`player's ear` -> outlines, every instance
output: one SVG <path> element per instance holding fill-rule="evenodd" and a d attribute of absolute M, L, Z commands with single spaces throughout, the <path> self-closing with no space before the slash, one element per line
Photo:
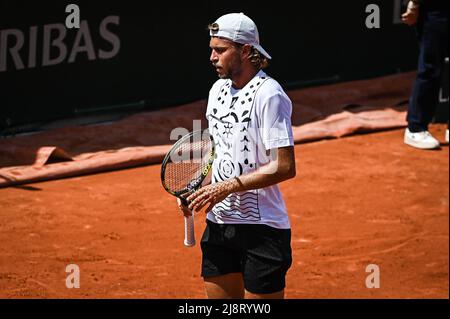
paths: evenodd
<path fill-rule="evenodd" d="M 242 46 L 241 53 L 243 58 L 246 59 L 250 58 L 251 55 L 252 47 L 250 44 L 245 44 Z"/>

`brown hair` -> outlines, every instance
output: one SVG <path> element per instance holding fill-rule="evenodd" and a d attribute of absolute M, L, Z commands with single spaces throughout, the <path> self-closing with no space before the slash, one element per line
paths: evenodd
<path fill-rule="evenodd" d="M 250 61 L 253 65 L 259 69 L 263 69 L 269 66 L 269 60 L 256 49 L 257 48 L 252 47 L 251 50 L 250 56 L 249 57 Z"/>
<path fill-rule="evenodd" d="M 249 57 L 249 59 L 253 66 L 254 66 L 258 69 L 263 69 L 268 67 L 269 63 L 269 59 L 260 53 L 256 48 L 252 47 L 251 46 Z M 245 45 L 243 44 L 242 44 L 234 42 L 234 45 L 240 49 Z"/>

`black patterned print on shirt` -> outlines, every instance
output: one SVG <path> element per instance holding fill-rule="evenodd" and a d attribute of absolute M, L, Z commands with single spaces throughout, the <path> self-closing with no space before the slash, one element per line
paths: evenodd
<path fill-rule="evenodd" d="M 231 178 L 239 176 L 245 172 L 257 169 L 257 164 L 248 159 L 251 152 L 258 152 L 254 148 L 257 144 L 252 144 L 248 134 L 248 130 L 251 120 L 250 116 L 257 90 L 266 78 L 255 77 L 237 96 L 232 97 L 230 92 L 231 84 L 230 79 L 225 83 L 220 90 L 211 114 L 209 118 L 217 148 L 221 148 L 221 156 L 214 165 L 216 169 L 213 172 L 213 182 L 218 182 L 227 180 Z M 261 219 L 258 201 L 259 197 L 257 189 L 249 191 L 234 193 L 213 207 L 212 213 L 216 215 L 238 220 L 256 221 Z M 233 159 L 232 152 L 237 148 L 244 156 L 242 162 Z M 233 136 L 238 132 L 240 136 Z"/>

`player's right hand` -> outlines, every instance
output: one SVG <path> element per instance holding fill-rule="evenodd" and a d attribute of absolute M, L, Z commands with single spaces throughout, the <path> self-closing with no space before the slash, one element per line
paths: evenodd
<path fill-rule="evenodd" d="M 409 26 L 415 25 L 417 23 L 419 12 L 419 7 L 413 1 L 409 1 L 408 3 L 406 12 L 402 15 L 402 21 L 403 23 L 408 25 Z"/>
<path fill-rule="evenodd" d="M 183 205 L 182 201 L 178 198 L 177 197 L 177 201 L 178 207 L 181 213 L 182 212 L 187 218 L 187 216 L 191 216 L 192 214 L 192 212 L 187 206 Z"/>

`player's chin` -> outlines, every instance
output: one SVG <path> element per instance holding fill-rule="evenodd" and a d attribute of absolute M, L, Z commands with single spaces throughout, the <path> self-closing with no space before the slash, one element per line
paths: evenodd
<path fill-rule="evenodd" d="M 230 79 L 230 76 L 226 74 L 218 74 L 218 77 L 221 79 Z"/>
<path fill-rule="evenodd" d="M 221 68 L 216 68 L 216 70 L 217 74 L 220 79 L 228 79 L 229 77 L 227 72 L 223 72 L 225 71 Z"/>

